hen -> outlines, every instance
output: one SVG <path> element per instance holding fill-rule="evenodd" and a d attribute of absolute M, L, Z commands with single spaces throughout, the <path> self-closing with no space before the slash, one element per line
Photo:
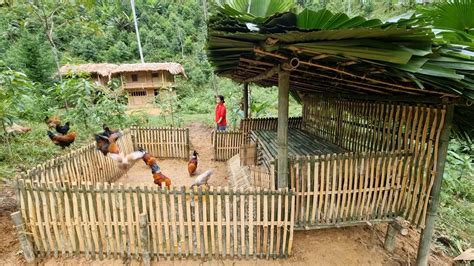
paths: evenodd
<path fill-rule="evenodd" d="M 191 186 L 192 189 L 194 186 L 198 186 L 205 185 L 207 186 L 207 182 L 208 182 L 213 172 L 212 170 L 207 170 L 207 171 L 200 175 L 196 177 L 196 178 Z"/>
<path fill-rule="evenodd" d="M 76 136 L 76 132 L 71 132 L 65 135 L 57 134 L 52 133 L 54 132 L 48 131 L 47 132 L 47 133 L 50 139 L 52 140 L 54 144 L 59 146 L 64 149 L 66 147 L 70 146 L 75 140 Z"/>
<path fill-rule="evenodd" d="M 62 127 L 60 123 L 58 123 L 55 127 L 55 128 L 58 134 L 59 133 L 63 135 L 66 135 L 70 129 L 70 122 L 66 122 Z"/>
<path fill-rule="evenodd" d="M 191 177 L 195 172 L 197 168 L 198 164 L 198 157 L 197 159 L 198 153 L 195 151 L 193 151 L 193 156 L 192 154 L 191 158 L 188 163 L 188 172 Z"/>

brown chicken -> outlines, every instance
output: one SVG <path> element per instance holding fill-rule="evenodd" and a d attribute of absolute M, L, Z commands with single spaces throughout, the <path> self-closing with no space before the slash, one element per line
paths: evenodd
<path fill-rule="evenodd" d="M 198 153 L 195 151 L 193 151 L 193 155 L 191 157 L 190 161 L 188 163 L 188 172 L 191 177 L 195 172 L 197 168 L 198 164 L 198 157 L 197 159 Z"/>
<path fill-rule="evenodd" d="M 55 116 L 50 117 L 46 116 L 44 120 L 44 122 L 49 126 L 47 127 L 54 128 L 57 126 L 60 125 L 61 121 L 60 121 L 59 117 Z"/>
<path fill-rule="evenodd" d="M 76 136 L 76 132 L 71 132 L 65 135 L 59 134 L 54 134 L 53 132 L 49 131 L 47 132 L 49 137 L 53 142 L 55 144 L 59 146 L 63 149 L 66 147 L 70 146 L 75 140 Z"/>
<path fill-rule="evenodd" d="M 122 136 L 122 132 L 118 132 L 114 133 L 109 136 L 105 136 L 100 134 L 96 134 L 95 137 L 96 142 L 97 146 L 97 149 L 101 151 L 104 155 L 105 156 L 109 153 L 115 154 L 119 154 L 120 153 L 120 149 L 117 143 L 115 142 L 119 139 L 118 138 Z"/>
<path fill-rule="evenodd" d="M 153 174 L 154 183 L 162 187 L 163 182 L 168 189 L 169 189 L 171 185 L 171 179 L 167 177 L 163 174 L 160 172 L 158 172 Z"/>
<path fill-rule="evenodd" d="M 149 166 L 151 170 L 153 175 L 154 183 L 160 186 L 161 187 L 163 183 L 165 184 L 167 188 L 169 188 L 171 184 L 171 179 L 163 174 L 161 171 L 160 167 L 158 166 L 156 158 L 152 156 L 152 155 L 145 151 L 141 148 L 140 147 L 138 151 L 143 153 L 143 154 L 142 158 L 145 163 L 145 164 Z"/>

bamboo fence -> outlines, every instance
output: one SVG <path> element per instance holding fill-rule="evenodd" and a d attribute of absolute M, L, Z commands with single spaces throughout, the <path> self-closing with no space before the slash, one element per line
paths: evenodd
<path fill-rule="evenodd" d="M 398 216 L 403 216 L 404 211 L 411 206 L 407 202 L 407 198 L 416 197 L 426 193 L 426 191 L 413 191 L 409 186 L 410 173 L 409 168 L 412 155 L 383 153 L 356 154 L 356 153 L 298 157 L 290 160 L 290 168 L 289 187 L 295 190 L 296 196 L 296 210 L 295 218 L 296 228 L 316 228 L 340 226 L 389 221 Z M 420 204 L 416 206 L 418 212 L 426 211 L 421 209 L 426 208 L 424 204 Z M 417 221 L 405 215 L 406 219 L 411 221 L 416 225 Z M 406 192 L 411 191 L 411 195 Z"/>
<path fill-rule="evenodd" d="M 112 182 L 120 178 L 125 172 L 119 169 L 116 162 L 96 149 L 95 141 L 76 150 L 73 150 L 64 155 L 47 161 L 27 171 L 22 177 L 28 179 L 36 181 L 55 182 L 64 183 L 62 182 L 77 183 L 90 182 L 94 183 L 101 182 Z M 127 154 L 133 151 L 132 137 L 130 130 L 124 130 L 124 134 L 117 142 L 122 152 Z"/>
<path fill-rule="evenodd" d="M 177 128 L 150 128 L 132 127 L 131 131 L 134 138 L 134 144 L 135 148 L 143 148 L 156 157 L 163 158 L 189 159 L 189 151 L 190 147 L 189 134 L 189 129 Z"/>
<path fill-rule="evenodd" d="M 212 140 L 214 152 L 214 160 L 219 161 L 225 161 L 231 158 L 235 155 L 238 154 L 243 143 L 243 135 L 241 131 L 212 131 Z"/>
<path fill-rule="evenodd" d="M 272 191 L 259 189 L 244 191 L 225 188 L 194 189 L 178 188 L 167 189 L 158 187 L 138 186 L 134 187 L 107 183 L 73 185 L 19 180 L 17 184 L 21 213 L 37 256 L 70 256 L 83 254 L 92 259 L 130 257 L 150 259 L 194 257 L 207 258 L 273 258 L 291 255 L 293 236 L 295 207 L 295 197 L 293 192 L 288 190 Z"/>
<path fill-rule="evenodd" d="M 445 125 L 446 113 L 446 106 L 437 106 L 385 103 L 317 97 L 309 97 L 304 100 L 303 117 L 303 129 L 308 132 L 324 139 L 350 151 L 358 153 L 371 152 L 382 152 L 395 153 L 406 152 L 414 155 L 409 161 L 406 191 L 402 191 L 406 207 L 403 212 L 403 216 L 422 227 L 424 226 L 429 196 L 436 177 L 437 158 L 440 135 Z M 376 170 L 382 170 L 376 167 Z"/>

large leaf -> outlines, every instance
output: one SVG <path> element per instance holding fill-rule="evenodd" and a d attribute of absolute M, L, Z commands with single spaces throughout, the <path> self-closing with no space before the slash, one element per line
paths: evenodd
<path fill-rule="evenodd" d="M 345 14 L 343 13 L 332 14 L 329 10 L 325 9 L 320 10 L 316 12 L 316 11 L 305 9 L 297 15 L 297 27 L 301 29 L 315 30 L 328 29 L 342 29 L 346 28 L 369 27 L 374 27 L 382 25 L 381 21 L 376 19 L 374 20 L 367 20 L 361 16 L 350 18 Z"/>
<path fill-rule="evenodd" d="M 277 13 L 281 13 L 288 12 L 295 4 L 294 0 L 226 0 L 218 6 L 218 9 L 225 14 L 234 17 L 238 18 L 246 22 L 263 22 L 266 18 L 271 16 Z"/>

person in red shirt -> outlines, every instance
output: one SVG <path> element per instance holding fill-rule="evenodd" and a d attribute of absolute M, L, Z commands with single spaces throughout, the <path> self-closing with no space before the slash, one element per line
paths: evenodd
<path fill-rule="evenodd" d="M 224 98 L 225 97 L 221 95 L 217 95 L 216 98 L 215 116 L 215 120 L 217 124 L 217 130 L 221 131 L 225 131 L 227 126 L 226 117 L 226 108 L 224 104 L 225 103 Z"/>

